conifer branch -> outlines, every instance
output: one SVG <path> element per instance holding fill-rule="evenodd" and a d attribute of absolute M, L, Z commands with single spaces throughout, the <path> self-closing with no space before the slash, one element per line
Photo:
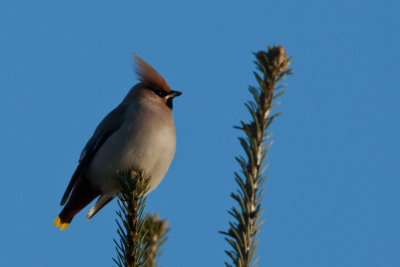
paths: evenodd
<path fill-rule="evenodd" d="M 231 196 L 237 203 L 238 207 L 234 207 L 228 212 L 233 218 L 233 222 L 229 223 L 229 229 L 227 232 L 219 231 L 226 236 L 225 240 L 230 244 L 231 250 L 225 251 L 233 263 L 233 265 L 225 261 L 226 266 L 246 267 L 253 266 L 257 266 L 257 262 L 258 258 L 254 258 L 257 251 L 257 236 L 260 230 L 260 225 L 264 222 L 259 220 L 262 214 L 261 205 L 263 188 L 263 184 L 266 178 L 264 172 L 268 165 L 263 165 L 267 155 L 267 151 L 272 142 L 270 141 L 271 133 L 267 134 L 267 130 L 275 118 L 282 114 L 281 113 L 271 114 L 271 109 L 280 103 L 278 102 L 272 103 L 285 92 L 275 92 L 286 85 L 275 86 L 284 79 L 285 75 L 293 73 L 288 68 L 291 58 L 287 58 L 285 49 L 281 46 L 268 47 L 268 52 L 262 51 L 255 54 L 256 58 L 255 64 L 263 76 L 262 78 L 257 72 L 253 72 L 258 83 L 258 87 L 249 86 L 249 90 L 254 100 L 244 103 L 251 116 L 251 121 L 248 123 L 241 121 L 241 125 L 234 127 L 244 132 L 245 137 L 239 137 L 239 140 L 244 150 L 246 157 L 241 156 L 235 157 L 241 168 L 241 174 L 234 172 L 235 180 L 239 187 L 236 193 L 232 193 Z"/>
<path fill-rule="evenodd" d="M 120 238 L 119 243 L 114 239 L 118 256 L 114 261 L 119 267 L 156 267 L 162 252 L 161 248 L 167 239 L 167 234 L 169 230 L 168 221 L 159 219 L 158 215 L 154 214 L 145 214 L 144 211 L 147 199 L 145 196 L 148 190 L 148 185 L 149 179 L 145 178 L 143 172 L 132 171 L 122 175 L 120 181 L 121 192 L 118 196 L 119 201 L 118 203 L 120 210 L 116 212 L 120 220 L 116 220 L 118 227 L 117 232 Z"/>
<path fill-rule="evenodd" d="M 146 254 L 145 256 L 148 260 L 144 267 L 157 267 L 159 259 L 162 253 L 161 248 L 168 238 L 167 235 L 170 229 L 168 226 L 168 221 L 159 219 L 158 214 L 146 214 L 145 228 L 147 229 L 146 242 L 148 246 L 145 252 Z"/>
<path fill-rule="evenodd" d="M 119 243 L 114 239 L 118 256 L 114 261 L 119 267 L 144 267 L 148 260 L 146 252 L 148 245 L 147 239 L 146 218 L 144 213 L 147 197 L 145 197 L 149 180 L 145 178 L 143 172 L 132 171 L 122 175 L 120 180 L 121 192 L 118 196 L 119 201 L 118 204 L 120 209 L 117 213 L 120 220 L 116 220 L 118 227 L 117 232 L 120 238 Z"/>

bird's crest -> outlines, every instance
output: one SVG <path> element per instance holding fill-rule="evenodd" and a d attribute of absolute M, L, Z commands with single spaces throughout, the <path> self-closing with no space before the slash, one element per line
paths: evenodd
<path fill-rule="evenodd" d="M 142 59 L 136 54 L 135 53 L 134 58 L 136 65 L 136 72 L 139 77 L 139 80 L 143 83 L 149 85 L 154 85 L 158 87 L 168 93 L 172 91 L 171 90 L 168 84 L 165 80 L 152 66 Z"/>

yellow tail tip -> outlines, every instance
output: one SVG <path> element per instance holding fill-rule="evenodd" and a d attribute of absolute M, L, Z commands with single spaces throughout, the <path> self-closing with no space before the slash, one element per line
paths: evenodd
<path fill-rule="evenodd" d="M 69 225 L 69 223 L 62 223 L 60 218 L 59 217 L 58 215 L 57 217 L 54 222 L 55 223 L 53 223 L 55 227 L 60 227 L 60 230 L 63 231 L 67 229 Z"/>
<path fill-rule="evenodd" d="M 61 225 L 61 221 L 59 216 L 57 216 L 57 217 L 54 222 L 55 223 L 53 223 L 55 227 L 57 227 Z"/>
<path fill-rule="evenodd" d="M 69 225 L 69 223 L 64 223 L 60 225 L 60 230 L 63 231 L 67 229 Z"/>

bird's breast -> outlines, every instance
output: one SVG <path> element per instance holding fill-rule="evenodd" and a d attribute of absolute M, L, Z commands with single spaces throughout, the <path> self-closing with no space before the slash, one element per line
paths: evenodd
<path fill-rule="evenodd" d="M 124 124 L 116 132 L 112 134 L 95 155 L 88 169 L 87 177 L 104 192 L 118 191 L 117 180 L 117 175 L 122 172 L 133 170 L 143 170 L 146 176 L 151 177 L 149 184 L 150 191 L 154 189 L 160 182 L 165 175 L 174 156 L 176 143 L 175 132 L 172 116 L 163 116 L 152 110 L 133 111 L 127 114 L 127 118 Z"/>

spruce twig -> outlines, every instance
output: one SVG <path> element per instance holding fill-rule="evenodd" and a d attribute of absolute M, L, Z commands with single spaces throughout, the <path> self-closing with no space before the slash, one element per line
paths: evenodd
<path fill-rule="evenodd" d="M 117 213 L 120 220 L 116 220 L 118 227 L 117 232 L 120 238 L 119 243 L 114 239 L 118 256 L 114 261 L 119 267 L 138 267 L 145 266 L 148 260 L 146 252 L 148 246 L 147 239 L 146 218 L 144 214 L 144 210 L 146 203 L 147 197 L 145 197 L 149 180 L 145 178 L 143 172 L 132 171 L 122 175 L 120 180 L 121 192 L 118 196 L 119 201 L 118 204 L 120 209 Z"/>
<path fill-rule="evenodd" d="M 229 229 L 227 232 L 219 231 L 226 236 L 225 240 L 230 244 L 231 250 L 225 251 L 232 261 L 233 265 L 225 261 L 226 266 L 246 267 L 253 266 L 257 266 L 257 262 L 258 258 L 254 258 L 257 251 L 257 236 L 260 230 L 260 225 L 264 222 L 259 220 L 262 214 L 261 205 L 263 188 L 263 184 L 266 178 L 264 172 L 267 167 L 264 163 L 267 156 L 267 151 L 272 142 L 270 141 L 271 133 L 267 134 L 267 130 L 274 119 L 282 113 L 271 114 L 271 111 L 274 106 L 279 105 L 279 102 L 273 103 L 275 99 L 282 95 L 285 91 L 275 92 L 286 85 L 275 86 L 288 74 L 293 74 L 289 68 L 291 58 L 287 58 L 285 49 L 281 46 L 268 47 L 268 52 L 262 51 L 255 54 L 256 58 L 255 64 L 263 76 L 262 78 L 257 72 L 253 72 L 258 83 L 258 87 L 249 86 L 249 90 L 253 98 L 253 101 L 248 101 L 245 105 L 251 115 L 251 121 L 248 123 L 241 121 L 241 125 L 234 127 L 244 132 L 245 137 L 239 137 L 239 140 L 245 152 L 246 157 L 240 156 L 236 158 L 241 168 L 241 174 L 235 172 L 235 180 L 239 187 L 236 193 L 232 193 L 231 196 L 237 203 L 239 207 L 234 207 L 228 212 L 233 218 L 233 222 L 229 223 Z"/>
<path fill-rule="evenodd" d="M 145 256 L 148 260 L 144 267 L 157 267 L 159 259 L 162 253 L 161 248 L 168 238 L 167 235 L 170 229 L 168 226 L 168 221 L 159 219 L 158 214 L 146 214 L 145 228 L 147 229 L 146 242 L 148 246 L 145 252 L 146 254 Z"/>

